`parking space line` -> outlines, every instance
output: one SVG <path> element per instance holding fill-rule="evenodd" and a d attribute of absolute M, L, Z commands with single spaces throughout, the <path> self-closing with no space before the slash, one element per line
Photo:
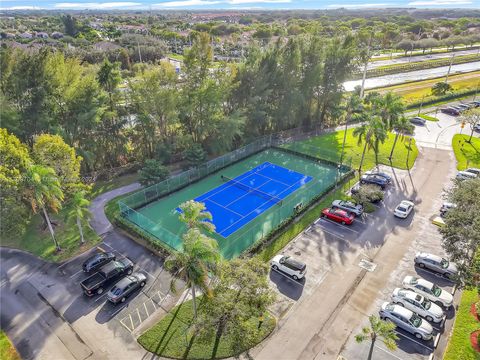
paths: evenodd
<path fill-rule="evenodd" d="M 130 329 L 123 321 L 123 319 L 118 321 L 130 332 L 134 330 L 132 329 Z"/>
<path fill-rule="evenodd" d="M 355 233 L 358 234 L 358 231 L 351 229 L 345 225 L 344 225 L 340 223 L 335 222 L 325 218 L 322 218 L 318 220 L 323 220 L 333 224 L 336 225 L 340 226 L 345 229 L 347 230 Z"/>
<path fill-rule="evenodd" d="M 375 348 L 379 349 L 390 355 L 395 358 L 399 360 L 404 360 L 391 352 L 377 345 L 375 345 Z"/>
<path fill-rule="evenodd" d="M 157 308 L 155 304 L 155 303 L 151 297 L 150 300 L 152 302 L 152 306 L 153 304 L 155 311 Z"/>
<path fill-rule="evenodd" d="M 135 328 L 133 322 L 133 320 L 131 314 L 129 314 L 130 322 L 131 320 L 132 330 L 131 330 L 132 332 Z"/>
<path fill-rule="evenodd" d="M 303 284 L 297 280 L 294 279 L 280 271 L 272 268 L 271 270 L 274 271 L 279 274 L 294 282 L 303 287 L 304 287 L 304 284 Z"/>
<path fill-rule="evenodd" d="M 147 315 L 148 318 L 150 314 L 149 314 L 146 304 L 146 302 L 143 303 L 145 310 L 145 311 Z"/>
<path fill-rule="evenodd" d="M 84 271 L 82 270 L 80 270 L 78 271 L 69 277 L 72 278 L 76 276 L 80 273 Z"/>
<path fill-rule="evenodd" d="M 155 276 L 146 271 L 145 269 L 139 266 L 138 265 L 138 269 L 144 272 L 154 279 L 155 279 Z"/>
<path fill-rule="evenodd" d="M 331 232 L 324 227 L 320 224 L 316 224 L 316 226 L 320 227 L 323 231 L 342 240 L 346 241 L 345 236 L 342 234 L 336 234 L 332 232 Z"/>
<path fill-rule="evenodd" d="M 139 311 L 138 306 L 136 309 L 139 320 L 140 325 L 142 322 L 142 318 Z"/>
<path fill-rule="evenodd" d="M 104 294 L 100 296 L 96 299 L 93 301 L 96 302 L 98 301 L 107 295 L 107 292 L 104 292 Z"/>
<path fill-rule="evenodd" d="M 126 304 L 121 307 L 115 310 L 111 315 L 113 317 L 126 307 L 128 304 Z"/>
<path fill-rule="evenodd" d="M 105 242 L 102 243 L 107 246 L 111 249 L 113 249 L 113 247 L 107 243 Z"/>
<path fill-rule="evenodd" d="M 413 339 L 397 331 L 395 331 L 396 334 L 401 336 L 407 339 L 408 340 L 413 342 L 431 351 L 434 351 L 434 349 L 428 346 Z"/>

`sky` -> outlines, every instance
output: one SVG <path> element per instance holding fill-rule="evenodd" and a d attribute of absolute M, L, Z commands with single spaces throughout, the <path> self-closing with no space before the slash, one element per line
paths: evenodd
<path fill-rule="evenodd" d="M 398 7 L 433 8 L 480 8 L 480 0 L 368 0 L 364 1 L 354 0 L 137 0 L 105 2 L 94 2 L 90 0 L 61 0 L 57 2 L 53 0 L 0 0 L 0 10 L 56 9 L 63 10 L 136 10 L 189 9 L 198 10 L 221 9 L 243 10 L 250 9 L 331 9 L 341 8 L 354 9 Z"/>

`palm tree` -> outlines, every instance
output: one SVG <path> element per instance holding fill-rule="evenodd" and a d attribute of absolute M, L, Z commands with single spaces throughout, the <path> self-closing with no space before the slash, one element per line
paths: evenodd
<path fill-rule="evenodd" d="M 433 95 L 438 96 L 444 95 L 452 89 L 451 85 L 446 82 L 437 82 L 432 86 L 431 91 Z"/>
<path fill-rule="evenodd" d="M 358 145 L 361 145 L 364 141 L 364 146 L 360 163 L 359 168 L 359 174 L 362 168 L 366 151 L 367 150 L 373 149 L 375 153 L 376 163 L 378 166 L 378 157 L 379 145 L 385 141 L 387 137 L 387 132 L 381 119 L 377 116 L 371 116 L 369 120 L 361 126 L 354 129 L 353 134 L 354 136 L 358 136 Z"/>
<path fill-rule="evenodd" d="M 395 341 L 399 339 L 394 331 L 395 327 L 396 327 L 394 323 L 384 321 L 373 315 L 369 317 L 370 326 L 363 327 L 361 333 L 356 335 L 355 338 L 356 342 L 361 343 L 365 341 L 370 339 L 371 343 L 369 352 L 368 356 L 368 360 L 372 359 L 373 350 L 377 338 L 380 338 L 389 350 L 396 350 L 397 346 Z"/>
<path fill-rule="evenodd" d="M 61 249 L 55 237 L 54 231 L 49 217 L 47 212 L 47 208 L 57 213 L 61 206 L 64 196 L 58 179 L 53 169 L 39 165 L 31 165 L 27 171 L 25 178 L 24 190 L 23 197 L 30 205 L 34 213 L 37 213 L 38 209 L 41 209 L 55 245 L 56 250 L 60 251 Z"/>
<path fill-rule="evenodd" d="M 189 229 L 196 228 L 204 230 L 208 232 L 212 232 L 215 230 L 215 226 L 212 222 L 212 216 L 210 212 L 208 212 L 204 203 L 193 201 L 195 200 L 189 200 L 179 205 L 181 212 L 179 216 L 180 221 L 185 223 Z"/>
<path fill-rule="evenodd" d="M 394 125 L 393 126 L 395 133 L 394 143 L 393 143 L 391 151 L 389 156 L 389 160 L 391 161 L 397 141 L 400 136 L 402 140 L 405 135 L 405 134 L 411 132 L 413 127 L 410 123 L 408 119 L 403 116 L 396 120 Z"/>
<path fill-rule="evenodd" d="M 379 106 L 378 110 L 379 114 L 386 126 L 389 131 L 393 129 L 396 123 L 403 115 L 405 110 L 405 106 L 401 97 L 397 95 L 392 92 L 389 92 L 379 99 Z"/>
<path fill-rule="evenodd" d="M 89 200 L 85 198 L 85 195 L 83 191 L 78 191 L 74 193 L 69 205 L 68 211 L 66 215 L 68 220 L 75 219 L 81 238 L 81 242 L 82 246 L 85 243 L 82 225 L 82 221 L 89 221 L 91 214 L 88 208 L 90 204 Z"/>
<path fill-rule="evenodd" d="M 346 107 L 345 126 L 344 135 L 340 159 L 340 164 L 344 163 L 343 162 L 344 152 L 345 146 L 348 127 L 348 123 L 351 121 L 354 114 L 356 112 L 361 108 L 362 102 L 360 96 L 356 93 L 354 91 L 348 100 Z"/>
<path fill-rule="evenodd" d="M 197 318 L 196 291 L 196 287 L 200 288 L 207 296 L 211 296 L 211 291 L 208 281 L 208 273 L 216 271 L 217 264 L 220 260 L 220 255 L 217 242 L 201 233 L 199 229 L 195 228 L 190 228 L 183 236 L 183 248 L 181 252 L 176 252 L 167 258 L 164 265 L 167 270 L 176 270 L 170 285 L 172 292 L 176 293 L 176 276 L 180 277 L 185 280 L 187 288 L 191 289 L 193 302 L 194 313 L 194 317 Z"/>

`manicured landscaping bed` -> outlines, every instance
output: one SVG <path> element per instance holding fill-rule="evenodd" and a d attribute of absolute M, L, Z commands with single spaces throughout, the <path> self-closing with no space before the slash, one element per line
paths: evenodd
<path fill-rule="evenodd" d="M 472 142 L 470 143 L 468 142 L 470 135 L 461 134 L 457 134 L 453 136 L 452 145 L 457 162 L 457 170 L 463 170 L 469 167 L 480 167 L 480 138 L 472 137 Z"/>
<path fill-rule="evenodd" d="M 480 353 L 476 352 L 472 346 L 470 339 L 471 333 L 480 328 L 480 322 L 470 313 L 471 305 L 480 299 L 476 290 L 464 290 L 462 295 L 460 304 L 458 309 L 452 334 L 443 360 L 476 360 L 480 359 Z"/>
<path fill-rule="evenodd" d="M 201 341 L 194 335 L 191 329 L 193 324 L 193 310 L 192 301 L 190 300 L 175 307 L 158 323 L 139 337 L 138 342 L 147 350 L 160 356 L 169 358 L 180 359 L 217 359 L 231 357 L 239 354 L 231 349 L 233 339 L 229 336 L 222 336 L 218 344 L 215 344 L 215 338 Z M 276 322 L 272 315 L 266 314 L 263 323 L 258 330 L 258 318 L 252 319 L 252 327 L 255 332 L 249 348 L 253 347 L 260 342 L 274 330 Z M 199 312 L 202 311 L 201 301 L 199 301 Z M 242 352 L 248 350 L 244 348 Z"/>
<path fill-rule="evenodd" d="M 391 163 L 388 158 L 394 142 L 395 135 L 390 133 L 385 143 L 380 145 L 379 150 L 378 159 L 380 164 L 389 165 L 401 169 L 408 169 L 412 167 L 418 154 L 418 150 L 412 137 L 408 166 L 406 162 L 409 145 L 409 137 L 405 137 L 403 140 L 399 138 L 394 151 Z M 344 130 L 335 132 L 319 136 L 300 142 L 307 145 L 304 149 L 305 153 L 337 162 L 340 156 L 344 134 Z M 353 128 L 347 131 L 345 150 L 345 163 L 355 169 L 358 169 L 361 159 L 363 148 L 363 144 L 358 144 L 358 138 L 353 136 Z M 366 170 L 370 169 L 375 166 L 375 154 L 373 150 L 367 150 L 362 168 Z M 350 157 L 352 161 L 351 164 L 347 161 Z M 317 153 L 312 154 L 312 151 Z"/>
<path fill-rule="evenodd" d="M 5 332 L 0 330 L 0 359 L 3 360 L 19 360 L 21 359 L 17 352 L 15 348 L 10 341 L 5 333 Z"/>
<path fill-rule="evenodd" d="M 421 114 L 418 116 L 428 121 L 436 122 L 440 120 L 439 119 L 433 116 L 425 114 Z"/>

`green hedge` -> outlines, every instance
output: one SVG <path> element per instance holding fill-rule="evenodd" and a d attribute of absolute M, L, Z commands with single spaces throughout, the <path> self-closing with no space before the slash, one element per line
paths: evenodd
<path fill-rule="evenodd" d="M 407 106 L 407 109 L 411 109 L 420 107 L 422 104 L 422 108 L 423 107 L 455 99 L 468 96 L 473 95 L 477 92 L 473 89 L 471 90 L 460 92 L 455 92 L 449 93 L 445 95 L 433 98 L 422 103 L 421 101 L 417 102 L 411 103 Z"/>

